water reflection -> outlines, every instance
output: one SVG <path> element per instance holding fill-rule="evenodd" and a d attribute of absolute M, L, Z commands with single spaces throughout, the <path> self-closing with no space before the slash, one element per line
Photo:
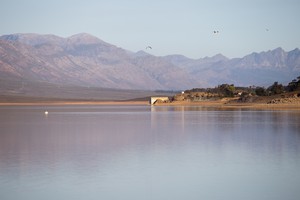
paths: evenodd
<path fill-rule="evenodd" d="M 148 106 L 55 106 L 51 107 L 0 107 L 0 199 L 46 199 L 50 193 L 52 199 L 198 199 L 284 199 L 288 194 L 291 199 L 298 199 L 300 193 L 297 188 L 300 184 L 300 176 L 298 172 L 300 165 L 300 113 L 292 111 L 257 111 L 241 109 L 232 109 L 222 110 L 191 106 L 166 107 Z M 46 109 L 50 112 L 48 116 L 43 115 Z"/>

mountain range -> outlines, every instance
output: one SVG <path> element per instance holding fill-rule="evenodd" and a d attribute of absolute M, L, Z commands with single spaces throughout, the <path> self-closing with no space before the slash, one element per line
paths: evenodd
<path fill-rule="evenodd" d="M 239 86 L 248 86 L 252 85 L 267 86 L 276 81 L 283 83 L 287 83 L 300 75 L 300 50 L 297 48 L 291 51 L 287 52 L 280 48 L 259 53 L 253 53 L 240 58 L 236 58 L 230 59 L 220 54 L 214 56 L 197 59 L 191 59 L 182 55 L 154 56 L 144 51 L 134 52 L 129 51 L 103 41 L 100 39 L 86 33 L 82 33 L 66 38 L 64 38 L 53 35 L 27 34 L 13 34 L 0 36 L 0 80 L 17 80 L 60 85 L 124 89 L 147 90 L 178 90 L 196 88 L 213 87 L 224 83 L 233 84 Z"/>

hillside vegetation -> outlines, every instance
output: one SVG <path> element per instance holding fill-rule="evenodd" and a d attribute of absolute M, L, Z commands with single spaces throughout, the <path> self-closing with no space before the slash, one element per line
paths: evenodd
<path fill-rule="evenodd" d="M 257 103 L 280 104 L 291 103 L 296 104 L 300 104 L 300 76 L 293 80 L 285 86 L 276 82 L 270 86 L 266 88 L 253 86 L 249 87 L 236 87 L 232 84 L 223 84 L 218 86 L 214 88 L 195 88 L 190 90 L 186 90 L 173 96 L 171 99 L 172 102 L 195 102 L 214 101 L 223 100 L 227 103 Z"/>

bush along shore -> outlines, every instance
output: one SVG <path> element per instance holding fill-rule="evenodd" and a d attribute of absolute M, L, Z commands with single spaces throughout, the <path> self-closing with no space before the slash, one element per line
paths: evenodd
<path fill-rule="evenodd" d="M 194 88 L 190 90 L 186 90 L 179 93 L 169 99 L 169 101 L 158 101 L 155 103 L 159 105 L 168 104 L 186 104 L 190 103 L 195 104 L 215 103 L 231 105 L 234 104 L 284 104 L 300 105 L 300 76 L 296 79 L 292 80 L 289 84 L 285 86 L 276 82 L 272 85 L 266 88 L 262 87 L 255 86 L 245 87 L 236 87 L 232 84 L 223 84 L 218 86 L 214 88 Z"/>

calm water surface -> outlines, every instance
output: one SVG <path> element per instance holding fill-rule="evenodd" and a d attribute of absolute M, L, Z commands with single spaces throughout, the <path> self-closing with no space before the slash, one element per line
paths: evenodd
<path fill-rule="evenodd" d="M 220 110 L 197 107 L 108 106 L 30 106 L 0 107 L 0 200 L 7 200 L 53 200 L 186 200 L 300 200 L 300 111 L 265 111 L 238 109 Z M 49 111 L 48 115 L 43 114 L 45 110 Z"/>

